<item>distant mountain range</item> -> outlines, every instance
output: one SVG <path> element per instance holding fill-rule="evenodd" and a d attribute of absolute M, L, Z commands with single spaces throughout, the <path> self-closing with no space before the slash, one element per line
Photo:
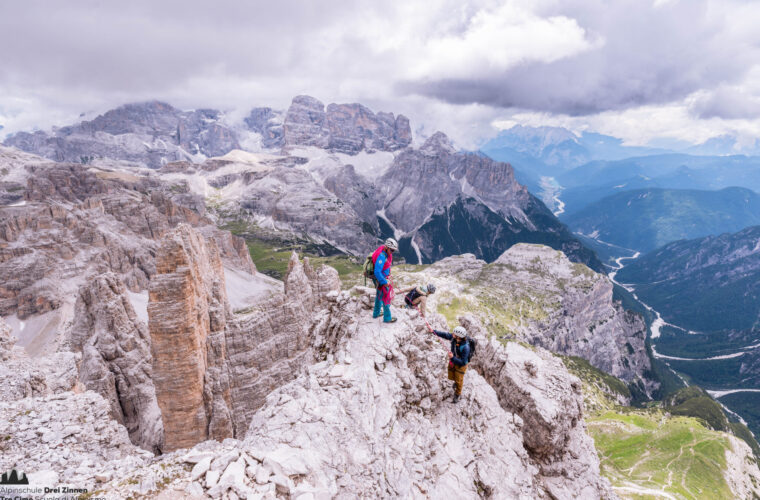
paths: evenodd
<path fill-rule="evenodd" d="M 672 141 L 659 141 L 664 144 L 668 142 L 670 148 L 625 146 L 620 139 L 606 135 L 586 132 L 578 134 L 560 127 L 530 127 L 518 125 L 502 132 L 496 137 L 482 146 L 481 151 L 492 158 L 512 164 L 515 170 L 515 176 L 555 212 L 569 214 L 580 210 L 591 203 L 618 192 L 649 187 L 714 190 L 732 186 L 740 186 L 760 191 L 760 158 L 751 155 L 760 155 L 760 142 L 740 145 L 734 136 L 722 136 L 713 138 L 700 145 L 676 144 Z"/>
<path fill-rule="evenodd" d="M 175 193 L 199 197 L 221 224 L 232 225 L 250 237 L 305 242 L 324 252 L 343 252 L 362 256 L 389 235 L 400 239 L 400 254 L 409 262 L 431 262 L 467 251 L 490 262 L 516 242 L 540 242 L 565 251 L 570 258 L 599 270 L 603 267 L 592 251 L 585 248 L 549 210 L 515 179 L 512 167 L 481 154 L 458 152 L 444 133 L 437 132 L 417 148 L 411 146 L 412 136 L 409 121 L 405 116 L 373 111 L 360 104 L 325 104 L 310 96 L 296 96 L 287 110 L 255 107 L 241 124 L 231 125 L 218 110 L 183 111 L 158 101 L 124 105 L 88 121 L 46 132 L 18 133 L 5 140 L 5 144 L 55 160 L 121 169 L 148 168 L 172 184 Z"/>
<path fill-rule="evenodd" d="M 6 139 L 4 144 L 60 162 L 89 163 L 96 159 L 108 158 L 156 168 L 168 162 L 184 160 L 197 161 L 209 157 L 221 155 L 240 147 L 236 134 L 223 123 L 223 115 L 219 110 L 203 109 L 191 111 L 181 111 L 164 102 L 152 101 L 143 103 L 128 104 L 109 111 L 91 120 L 49 131 L 19 132 Z"/>
<path fill-rule="evenodd" d="M 561 198 L 565 205 L 565 213 L 569 215 L 580 210 L 596 201 L 619 192 L 643 188 L 691 189 L 715 190 L 733 186 L 740 186 L 760 192 L 760 157 L 734 156 L 717 157 L 711 156 L 697 156 L 676 154 L 632 158 L 616 161 L 594 161 L 560 174 L 556 179 L 563 188 Z"/>
<path fill-rule="evenodd" d="M 555 176 L 564 171 L 598 159 L 612 160 L 663 153 L 667 150 L 653 148 L 624 146 L 622 140 L 611 136 L 595 133 L 584 132 L 578 135 L 567 129 L 558 127 L 532 127 L 517 125 L 500 133 L 481 147 L 481 151 L 498 160 L 513 163 L 521 170 L 528 170 L 537 174 Z"/>
<path fill-rule="evenodd" d="M 643 252 L 647 252 L 673 241 L 736 231 L 752 225 L 760 224 L 760 195 L 748 189 L 733 187 L 717 191 L 683 190 L 652 188 L 624 191 L 597 201 L 576 212 L 563 217 L 563 221 L 574 231 L 607 243 Z"/>
<path fill-rule="evenodd" d="M 685 143 L 669 147 L 626 146 L 621 138 L 593 132 L 583 132 L 577 134 L 566 128 L 545 126 L 534 127 L 521 125 L 516 125 L 509 129 L 501 131 L 498 135 L 481 146 L 480 150 L 497 160 L 513 162 L 522 169 L 521 161 L 530 158 L 534 161 L 532 170 L 541 175 L 553 175 L 595 160 L 613 161 L 636 157 L 669 154 L 681 154 L 701 156 L 713 156 L 760 155 L 760 139 L 750 144 L 741 144 L 736 137 L 729 135 L 716 136 L 700 144 L 692 145 Z"/>

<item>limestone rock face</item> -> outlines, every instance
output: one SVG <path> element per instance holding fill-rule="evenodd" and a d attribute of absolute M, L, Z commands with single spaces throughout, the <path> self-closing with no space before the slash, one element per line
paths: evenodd
<path fill-rule="evenodd" d="M 329 149 L 350 154 L 355 154 L 363 150 L 372 150 L 391 151 L 404 148 L 411 143 L 411 132 L 408 119 L 401 114 L 397 118 L 391 113 L 380 112 L 376 114 L 361 104 L 329 104 L 326 110 L 327 125 L 329 130 L 330 136 L 328 145 Z"/>
<path fill-rule="evenodd" d="M 581 391 L 581 381 L 568 373 L 563 363 L 547 351 L 526 349 L 513 341 L 502 346 L 494 338 L 489 339 L 479 320 L 470 314 L 459 318 L 460 322 L 478 342 L 477 356 L 473 360 L 471 368 L 477 370 L 496 391 L 501 406 L 518 414 L 525 421 L 524 445 L 531 455 L 539 459 L 539 465 L 546 488 L 556 498 L 580 498 L 591 495 L 596 491 L 606 491 L 610 486 L 599 477 L 599 462 L 592 440 L 588 435 L 583 420 L 583 397 Z"/>
<path fill-rule="evenodd" d="M 156 257 L 156 274 L 150 283 L 148 312 L 153 362 L 153 374 L 156 393 L 164 424 L 164 446 L 168 450 L 189 446 L 206 439 L 223 439 L 233 435 L 230 411 L 230 379 L 225 363 L 226 354 L 225 331 L 230 310 L 226 295 L 222 263 L 216 245 L 207 241 L 187 225 L 180 225 L 162 241 Z"/>
<path fill-rule="evenodd" d="M 523 287 L 537 284 L 538 276 L 552 276 L 560 293 L 564 285 L 560 310 L 546 317 L 540 330 L 526 331 L 525 339 L 532 344 L 541 346 L 550 351 L 578 356 L 588 360 L 594 366 L 627 382 L 640 381 L 646 393 L 656 387 L 646 380 L 645 374 L 651 367 L 645 345 L 646 325 L 642 317 L 624 309 L 613 300 L 613 285 L 607 277 L 571 262 L 562 254 L 546 247 L 518 245 L 505 252 L 495 263 L 518 269 L 517 273 L 511 273 L 512 279 Z M 544 293 L 555 289 L 550 286 L 546 286 Z"/>
<path fill-rule="evenodd" d="M 501 347 L 496 340 L 489 339 L 479 321 L 473 315 L 466 315 L 459 320 L 466 329 L 469 335 L 478 341 L 478 351 L 472 365 L 495 389 L 503 406 L 516 409 L 531 430 L 525 436 L 528 449 L 540 456 L 559 451 L 569 439 L 568 434 L 582 419 L 581 381 L 568 374 L 561 361 L 546 351 L 528 350 L 513 341 Z M 547 372 L 538 374 L 539 367 Z"/>
<path fill-rule="evenodd" d="M 260 134 L 262 138 L 262 146 L 267 149 L 274 148 L 280 148 L 283 144 L 283 123 L 284 113 L 276 111 L 268 107 L 253 108 L 249 115 L 244 121 L 249 130 Z"/>
<path fill-rule="evenodd" d="M 760 493 L 760 470 L 757 466 L 756 458 L 747 443 L 735 436 L 727 435 L 730 445 L 726 450 L 725 455 L 729 473 L 724 475 L 725 478 L 736 498 L 753 498 Z"/>
<path fill-rule="evenodd" d="M 284 145 L 314 146 L 332 151 L 353 154 L 366 150 L 392 151 L 404 148 L 411 143 L 411 131 L 408 119 L 402 115 L 396 117 L 391 113 L 375 113 L 360 104 L 329 104 L 326 110 L 323 103 L 311 96 L 297 96 L 293 100 L 285 116 L 283 127 Z"/>
<path fill-rule="evenodd" d="M 598 461 L 589 437 L 583 431 L 580 397 L 574 389 L 560 396 L 564 400 L 553 407 L 550 403 L 556 391 L 567 391 L 574 380 L 560 363 L 515 344 L 517 354 L 536 362 L 536 382 L 526 382 L 524 366 L 492 363 L 493 356 L 484 355 L 484 364 L 467 371 L 462 402 L 452 405 L 450 383 L 446 378 L 446 345 L 418 329 L 414 321 L 417 312 L 398 311 L 399 322 L 388 326 L 372 319 L 364 300 L 345 291 L 332 299 L 329 309 L 318 316 L 313 331 L 313 344 L 323 360 L 267 397 L 266 405 L 255 414 L 241 451 L 256 459 L 257 468 L 264 468 L 260 485 L 252 481 L 249 486 L 257 491 L 273 480 L 284 491 L 310 490 L 318 497 L 412 497 L 419 494 L 431 497 L 477 497 L 483 492 L 494 498 L 614 498 L 607 483 L 600 478 Z M 527 397 L 524 401 L 501 397 L 505 390 L 491 386 L 479 372 L 495 373 L 500 370 L 506 384 Z M 543 422 L 545 429 L 537 440 L 521 413 L 532 422 Z M 543 455 L 526 446 L 535 440 Z M 292 480 L 298 474 L 298 486 Z"/>
<path fill-rule="evenodd" d="M 435 208 L 450 204 L 461 194 L 478 196 L 495 211 L 506 217 L 511 217 L 524 222 L 527 218 L 522 210 L 530 197 L 528 190 L 515 181 L 512 167 L 505 163 L 500 163 L 479 155 L 458 153 L 445 135 L 439 132 L 430 137 L 420 149 L 409 149 L 399 154 L 392 166 L 385 174 L 379 183 L 389 187 L 385 201 L 387 215 L 401 229 L 408 231 L 421 225 L 425 219 Z"/>
<path fill-rule="evenodd" d="M 419 149 L 408 148 L 398 153 L 392 164 L 376 182 L 385 195 L 382 204 L 386 218 L 405 234 L 399 253 L 410 263 L 431 263 L 451 255 L 474 253 L 480 258 L 491 262 L 512 245 L 522 242 L 540 242 L 563 251 L 574 261 L 584 263 L 596 269 L 601 269 L 601 264 L 593 253 L 583 247 L 567 229 L 523 186 L 516 181 L 512 166 L 478 154 L 458 152 L 443 133 L 438 132 L 429 138 Z"/>
<path fill-rule="evenodd" d="M 11 329 L 5 322 L 1 316 L 0 319 L 0 361 L 8 361 L 12 355 L 13 349 L 17 339 L 11 335 Z"/>
<path fill-rule="evenodd" d="M 162 448 L 163 429 L 153 381 L 149 334 L 146 325 L 138 319 L 128 298 L 126 288 L 115 273 L 108 273 L 98 276 L 80 288 L 75 310 L 75 321 L 68 333 L 67 347 L 83 354 L 79 372 L 79 380 L 85 387 L 98 393 L 109 402 L 112 416 L 116 421 L 125 426 L 133 442 L 147 450 L 157 452 Z"/>
<path fill-rule="evenodd" d="M 361 221 L 362 232 L 367 232 L 368 227 L 373 231 L 379 231 L 376 220 L 378 211 L 382 206 L 382 196 L 375 186 L 364 177 L 357 173 L 356 168 L 350 164 L 330 172 L 324 179 L 324 186 L 328 191 L 351 207 Z"/>
<path fill-rule="evenodd" d="M 646 377 L 651 365 L 645 348 L 646 326 L 641 316 L 625 310 L 613 300 L 613 285 L 605 275 L 595 273 L 583 265 L 571 262 L 562 252 L 540 245 L 517 244 L 505 252 L 491 265 L 467 255 L 448 258 L 433 265 L 418 276 L 409 276 L 416 281 L 445 283 L 440 292 L 431 297 L 431 301 L 445 308 L 455 294 L 462 300 L 487 305 L 474 312 L 492 334 L 506 338 L 516 338 L 556 353 L 582 357 L 598 368 L 636 386 L 644 392 L 651 393 L 658 385 Z"/>
<path fill-rule="evenodd" d="M 338 271 L 329 266 L 321 266 L 315 270 L 311 265 L 307 256 L 303 262 L 304 272 L 309 280 L 313 296 L 313 306 L 320 308 L 324 307 L 332 300 L 333 296 L 340 292 L 341 288 L 341 283 Z"/>
<path fill-rule="evenodd" d="M 310 312 L 298 299 L 282 294 L 275 294 L 251 308 L 250 312 L 237 317 L 229 324 L 226 332 L 227 362 L 231 384 L 233 430 L 234 436 L 240 438 L 244 436 L 252 415 L 266 402 L 266 397 L 271 391 L 293 379 L 312 360 L 308 334 Z"/>
<path fill-rule="evenodd" d="M 328 248 L 334 245 L 359 251 L 371 247 L 377 238 L 363 229 L 362 221 L 353 206 L 337 197 L 314 179 L 309 172 L 301 168 L 294 168 L 286 165 L 276 167 L 264 175 L 254 179 L 240 192 L 232 194 L 239 197 L 230 204 L 230 210 L 234 213 L 256 214 L 260 216 L 261 226 L 270 227 L 277 233 L 286 234 L 308 234 L 312 241 L 325 244 Z"/>
<path fill-rule="evenodd" d="M 79 394 L 68 391 L 59 394 L 39 397 L 28 397 L 10 404 L 0 402 L 0 420 L 3 424 L 4 441 L 0 446 L 0 468 L 6 470 L 15 467 L 30 474 L 30 483 L 36 486 L 58 487 L 63 484 L 79 488 L 91 488 L 100 482 L 118 476 L 125 477 L 130 471 L 144 464 L 151 458 L 152 454 L 131 444 L 126 429 L 111 417 L 109 403 L 93 391 L 87 391 Z"/>
<path fill-rule="evenodd" d="M 199 227 L 199 231 L 208 239 L 213 239 L 224 261 L 233 267 L 246 272 L 254 276 L 257 271 L 254 263 L 251 259 L 248 248 L 244 239 L 234 235 L 227 231 L 220 231 L 211 225 Z"/>
<path fill-rule="evenodd" d="M 314 312 L 326 307 L 331 297 L 336 297 L 340 289 L 340 281 L 335 270 L 325 265 L 314 271 L 306 258 L 302 264 L 294 252 L 291 259 L 285 281 L 285 293 L 272 295 L 266 300 L 254 306 L 250 312 L 236 317 L 228 326 L 226 334 L 227 362 L 231 380 L 235 437 L 242 438 L 246 432 L 252 416 L 265 403 L 266 397 L 271 391 L 287 383 L 297 376 L 312 359 L 309 329 L 311 325 Z"/>
<path fill-rule="evenodd" d="M 92 277 L 108 272 L 116 273 L 132 293 L 145 290 L 155 270 L 155 254 L 160 238 L 179 223 L 189 223 L 217 242 L 227 266 L 249 272 L 256 272 L 243 240 L 217 229 L 212 222 L 190 208 L 175 203 L 170 188 L 154 178 L 143 178 L 121 172 L 98 170 L 79 165 L 45 163 L 27 155 L 20 156 L 2 148 L 0 152 L 0 164 L 10 163 L 8 177 L 24 181 L 22 206 L 0 206 L 0 273 L 4 278 L 0 283 L 0 316 L 16 315 L 19 320 L 29 323 L 21 343 L 34 355 L 41 353 L 44 345 L 55 347 L 56 330 L 70 319 L 79 288 Z M 29 321 L 47 313 L 46 326 L 37 326 L 37 320 Z"/>
<path fill-rule="evenodd" d="M 37 154 L 56 161 L 90 163 L 102 158 L 116 159 L 153 168 L 157 168 L 170 161 L 185 160 L 201 160 L 211 156 L 219 156 L 239 147 L 236 133 L 220 123 L 221 115 L 219 111 L 206 109 L 184 112 L 162 102 L 151 102 L 128 104 L 109 111 L 91 120 L 47 132 L 38 131 L 33 133 L 20 132 L 7 139 L 4 144 Z"/>
<path fill-rule="evenodd" d="M 288 267 L 288 273 L 285 280 L 285 292 L 288 297 L 295 298 L 308 310 L 314 310 L 325 306 L 328 300 L 327 295 L 331 293 L 335 294 L 340 291 L 341 285 L 340 279 L 336 270 L 328 266 L 323 266 L 316 270 L 311 265 L 308 258 L 304 259 L 302 264 L 297 255 L 294 251 L 291 257 Z"/>
<path fill-rule="evenodd" d="M 286 145 L 294 144 L 326 148 L 329 143 L 329 132 L 326 121 L 326 116 L 323 103 L 313 97 L 302 95 L 294 98 L 287 112 L 283 126 L 283 138 Z"/>
<path fill-rule="evenodd" d="M 326 267 L 314 270 L 307 261 L 302 264 L 294 253 L 285 282 L 285 293 L 273 294 L 234 317 L 230 312 L 221 272 L 221 264 L 214 245 L 187 226 L 182 225 L 162 243 L 157 258 L 157 275 L 151 283 L 148 312 L 153 354 L 154 380 L 165 429 L 165 451 L 188 446 L 204 440 L 244 435 L 254 412 L 263 405 L 268 393 L 293 379 L 310 360 L 309 328 L 314 311 L 324 307 L 341 289 L 336 270 Z"/>

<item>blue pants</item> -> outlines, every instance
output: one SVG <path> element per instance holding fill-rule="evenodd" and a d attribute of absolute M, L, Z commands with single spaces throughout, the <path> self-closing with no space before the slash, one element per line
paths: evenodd
<path fill-rule="evenodd" d="M 373 317 L 376 318 L 381 315 L 381 306 L 383 311 L 382 312 L 384 322 L 390 322 L 392 318 L 391 310 L 390 305 L 386 305 L 382 303 L 381 296 L 381 292 L 378 290 L 376 293 L 375 303 L 374 306 Z"/>

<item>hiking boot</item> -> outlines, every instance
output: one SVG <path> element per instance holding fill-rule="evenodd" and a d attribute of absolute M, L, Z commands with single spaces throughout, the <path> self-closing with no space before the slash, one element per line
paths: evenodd
<path fill-rule="evenodd" d="M 393 317 L 389 320 L 383 322 L 388 323 L 392 323 L 397 321 L 397 318 L 395 317 Z"/>
<path fill-rule="evenodd" d="M 457 386 L 456 382 L 454 382 L 453 381 L 452 388 L 455 392 L 457 388 Z"/>
<path fill-rule="evenodd" d="M 459 394 L 455 394 L 452 402 L 455 404 L 459 401 L 460 397 L 460 395 Z"/>

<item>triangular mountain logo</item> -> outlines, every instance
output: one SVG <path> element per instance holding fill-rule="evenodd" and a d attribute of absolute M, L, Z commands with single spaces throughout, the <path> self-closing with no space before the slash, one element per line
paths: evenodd
<path fill-rule="evenodd" d="M 18 472 L 14 469 L 13 469 L 3 474 L 0 480 L 0 484 L 5 485 L 28 485 L 29 481 L 25 473 L 21 472 Z"/>

